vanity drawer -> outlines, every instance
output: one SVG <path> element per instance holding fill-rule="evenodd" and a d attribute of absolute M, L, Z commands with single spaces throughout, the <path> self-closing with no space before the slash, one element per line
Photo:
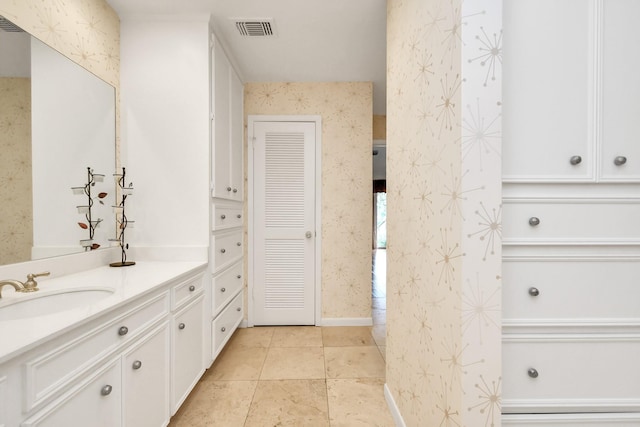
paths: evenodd
<path fill-rule="evenodd" d="M 25 363 L 25 385 L 26 411 L 31 410 L 56 394 L 71 381 L 81 374 L 98 359 L 127 341 L 145 331 L 145 329 L 168 314 L 170 305 L 168 291 L 142 304 L 134 306 L 120 317 L 106 325 L 102 325 L 86 334 L 75 336 L 71 333 L 65 344 L 36 355 Z"/>
<path fill-rule="evenodd" d="M 222 233 L 213 235 L 212 240 L 212 248 L 213 254 L 212 258 L 214 262 L 212 269 L 215 272 L 223 269 L 242 257 L 243 253 L 243 249 L 242 245 L 243 239 L 242 230 L 234 230 L 236 231 Z"/>
<path fill-rule="evenodd" d="M 240 292 L 232 301 L 212 322 L 212 332 L 213 358 L 215 359 L 235 330 L 243 318 L 243 292 Z"/>
<path fill-rule="evenodd" d="M 517 261 L 505 259 L 503 263 L 503 320 L 525 319 L 561 319 L 565 320 L 588 319 L 636 319 L 640 322 L 640 259 L 634 257 L 627 259 L 617 259 L 595 258 L 552 260 Z"/>
<path fill-rule="evenodd" d="M 243 217 L 242 206 L 237 207 L 223 206 L 215 204 L 212 207 L 213 212 L 212 213 L 214 220 L 214 230 L 218 230 L 228 228 L 243 226 Z"/>
<path fill-rule="evenodd" d="M 183 306 L 193 299 L 202 292 L 204 288 L 202 275 L 198 275 L 171 288 L 172 302 L 171 310 L 175 310 Z"/>
<path fill-rule="evenodd" d="M 524 335 L 513 336 L 505 334 L 503 338 L 503 413 L 613 412 L 640 412 L 640 370 L 636 367 L 640 356 L 640 335 L 593 334 L 528 336 Z"/>
<path fill-rule="evenodd" d="M 213 316 L 217 315 L 242 288 L 243 286 L 242 274 L 243 270 L 243 266 L 242 259 L 234 264 L 228 269 L 213 277 L 213 287 L 212 310 Z"/>
<path fill-rule="evenodd" d="M 600 199 L 600 201 L 588 199 L 580 199 L 563 202 L 558 201 L 553 203 L 546 202 L 530 201 L 525 199 L 517 201 L 511 200 L 505 200 L 503 207 L 503 220 L 502 227 L 505 243 L 550 242 L 566 243 L 609 242 L 640 242 L 640 205 L 637 201 Z"/>

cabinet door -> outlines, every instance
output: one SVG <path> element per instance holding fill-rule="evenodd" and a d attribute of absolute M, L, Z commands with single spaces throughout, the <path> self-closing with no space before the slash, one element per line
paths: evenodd
<path fill-rule="evenodd" d="M 124 400 L 123 404 L 124 418 L 124 425 L 131 427 L 157 427 L 167 425 L 170 417 L 169 382 L 169 366 L 170 332 L 168 323 L 165 323 L 161 328 L 157 329 L 142 339 L 134 348 L 129 350 L 123 357 Z"/>
<path fill-rule="evenodd" d="M 230 70 L 231 83 L 230 85 L 231 91 L 230 95 L 231 129 L 230 149 L 231 155 L 231 168 L 232 196 L 234 200 L 243 201 L 243 187 L 244 183 L 243 168 L 243 152 L 244 130 L 243 119 L 244 115 L 243 106 L 243 86 L 241 81 L 234 71 Z"/>
<path fill-rule="evenodd" d="M 174 414 L 197 382 L 204 370 L 204 344 L 203 305 L 204 297 L 202 296 L 175 315 L 172 327 L 172 415 Z"/>
<path fill-rule="evenodd" d="M 231 159 L 230 146 L 230 113 L 229 108 L 230 86 L 230 65 L 224 53 L 217 42 L 214 47 L 213 54 L 214 92 L 213 90 L 214 102 L 213 132 L 214 138 L 211 151 L 212 157 L 211 163 L 213 184 L 212 189 L 212 196 L 219 198 L 232 198 L 232 185 L 230 181 L 230 163 Z"/>
<path fill-rule="evenodd" d="M 504 2 L 504 60 L 503 177 L 505 181 L 519 182 L 532 181 L 588 181 L 593 179 L 595 166 L 593 137 L 594 101 L 592 95 L 594 86 L 593 63 L 593 50 L 594 36 L 590 30 L 590 12 L 593 6 L 593 0 L 512 0 Z"/>
<path fill-rule="evenodd" d="M 602 87 L 602 132 L 600 170 L 601 181 L 640 181 L 640 142 L 636 139 L 640 138 L 640 78 L 638 72 L 640 65 L 640 29 L 636 20 L 640 13 L 640 3 L 636 0 L 605 0 L 603 12 Z"/>
<path fill-rule="evenodd" d="M 107 427 L 120 426 L 122 421 L 121 417 L 122 399 L 120 357 L 94 374 L 87 382 L 72 390 L 63 397 L 24 422 L 22 427 L 55 427 L 66 426 L 71 427 L 78 426 Z"/>

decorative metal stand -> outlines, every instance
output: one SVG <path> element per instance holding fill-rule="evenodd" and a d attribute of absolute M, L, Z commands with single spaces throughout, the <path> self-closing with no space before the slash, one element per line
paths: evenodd
<path fill-rule="evenodd" d="M 121 261 L 112 263 L 109 265 L 112 267 L 122 267 L 135 265 L 135 261 L 127 261 L 127 256 L 126 251 L 129 247 L 125 240 L 125 231 L 128 225 L 132 225 L 134 221 L 129 221 L 126 216 L 125 209 L 125 203 L 128 196 L 132 194 L 133 190 L 133 186 L 132 182 L 127 185 L 125 180 L 126 172 L 123 166 L 121 174 L 113 174 L 121 197 L 121 201 L 114 209 L 116 213 L 117 231 L 117 238 L 110 240 L 119 242 L 119 246 L 121 247 Z"/>
<path fill-rule="evenodd" d="M 91 190 L 97 182 L 103 182 L 105 176 L 101 174 L 94 174 L 91 168 L 87 166 L 87 183 L 82 187 L 73 187 L 71 188 L 74 194 L 86 195 L 88 199 L 88 204 L 86 205 L 77 206 L 78 212 L 85 215 L 86 222 L 78 222 L 79 227 L 89 231 L 89 239 L 83 239 L 79 242 L 86 251 L 97 249 L 101 246 L 93 241 L 95 233 L 95 230 L 103 220 L 98 217 L 95 221 L 92 217 L 92 208 L 94 203 L 94 199 L 97 199 L 100 204 L 105 204 L 102 200 L 109 194 L 105 192 L 100 192 L 94 197 Z"/>

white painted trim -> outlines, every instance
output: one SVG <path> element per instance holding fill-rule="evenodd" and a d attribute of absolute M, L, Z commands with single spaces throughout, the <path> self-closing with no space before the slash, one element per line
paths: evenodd
<path fill-rule="evenodd" d="M 608 319 L 595 319 L 591 318 L 587 319 L 579 319 L 575 318 L 567 319 L 559 319 L 548 318 L 546 319 L 502 319 L 502 326 L 503 337 L 506 338 L 508 334 L 614 334 L 640 334 L 640 318 Z"/>
<path fill-rule="evenodd" d="M 606 414 L 596 413 L 591 413 L 587 414 L 507 414 L 502 416 L 502 426 L 521 426 L 524 421 L 528 425 L 537 424 L 549 426 L 556 425 L 551 423 L 558 423 L 564 425 L 583 425 L 585 424 L 600 427 L 605 423 L 614 423 L 628 426 L 630 422 L 640 422 L 640 413 L 610 413 Z"/>
<path fill-rule="evenodd" d="M 592 412 L 637 412 L 640 408 L 640 399 L 503 399 L 502 409 L 504 414 L 513 413 L 541 413 L 548 412 L 552 413 L 565 412 L 575 412 L 579 413 Z"/>
<path fill-rule="evenodd" d="M 238 328 L 248 328 L 248 321 L 245 319 L 243 319 L 238 326 Z"/>
<path fill-rule="evenodd" d="M 315 158 L 315 244 L 315 326 L 321 326 L 322 300 L 322 260 L 322 195 L 321 191 L 322 185 L 322 119 L 320 115 L 247 115 L 247 147 L 248 155 L 247 172 L 248 180 L 247 185 L 248 227 L 248 272 L 247 299 L 248 303 L 247 318 L 247 327 L 254 327 L 253 310 L 253 280 L 254 274 L 253 270 L 255 262 L 252 249 L 254 236 L 253 227 L 254 220 L 253 189 L 254 152 L 253 147 L 254 136 L 253 129 L 256 122 L 315 122 L 316 138 L 315 145 L 316 149 Z"/>
<path fill-rule="evenodd" d="M 372 317 L 364 317 L 362 318 L 322 318 L 318 325 L 319 326 L 327 327 L 340 326 L 372 326 L 373 322 Z"/>
<path fill-rule="evenodd" d="M 388 387 L 387 382 L 384 385 L 384 393 L 385 399 L 394 421 L 396 427 L 406 427 L 406 424 L 403 419 L 399 409 Z"/>

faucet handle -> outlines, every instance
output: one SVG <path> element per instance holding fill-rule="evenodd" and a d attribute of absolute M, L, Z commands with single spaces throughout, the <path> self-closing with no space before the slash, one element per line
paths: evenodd
<path fill-rule="evenodd" d="M 27 276 L 27 280 L 24 284 L 24 290 L 21 292 L 34 292 L 39 290 L 38 286 L 37 288 L 37 283 L 34 279 L 37 277 L 45 276 L 49 276 L 50 272 L 46 271 L 48 272 L 36 273 L 29 273 Z"/>

